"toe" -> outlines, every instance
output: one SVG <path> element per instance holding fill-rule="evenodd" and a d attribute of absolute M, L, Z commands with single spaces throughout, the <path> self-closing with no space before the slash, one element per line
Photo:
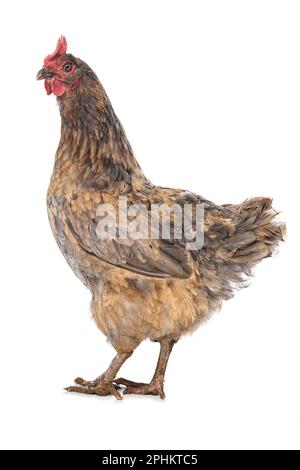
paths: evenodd
<path fill-rule="evenodd" d="M 85 385 L 86 381 L 82 378 L 81 377 L 77 377 L 74 381 L 76 384 L 81 385 Z"/>
<path fill-rule="evenodd" d="M 115 380 L 114 379 L 114 383 L 118 385 L 123 385 L 127 387 L 138 387 L 145 386 L 148 384 L 140 383 L 132 381 L 123 378 L 119 378 Z"/>
<path fill-rule="evenodd" d="M 161 398 L 159 399 L 164 399 L 165 395 L 163 386 L 163 382 L 159 380 L 154 381 L 149 384 L 137 383 L 122 379 L 118 379 L 117 383 L 121 383 L 121 384 L 126 386 L 125 390 L 123 391 L 124 395 L 128 394 L 147 395 L 151 395 L 158 396 Z"/>
<path fill-rule="evenodd" d="M 70 386 L 65 388 L 66 391 L 71 392 L 87 394 L 94 394 L 100 396 L 107 396 L 112 395 L 118 400 L 123 400 L 123 395 L 119 393 L 116 387 L 112 383 L 102 382 L 96 384 L 98 385 L 85 385 L 86 381 L 80 380 L 75 383 L 80 383 L 81 386 Z"/>
<path fill-rule="evenodd" d="M 84 387 L 76 386 L 70 386 L 65 388 L 65 390 L 68 392 L 82 393 L 87 394 L 93 394 L 96 392 L 93 389 Z"/>
<path fill-rule="evenodd" d="M 114 386 L 113 384 L 111 391 L 111 394 L 118 400 L 123 400 L 124 398 L 122 394 L 120 393 L 119 392 Z"/>
<path fill-rule="evenodd" d="M 73 381 L 77 384 L 82 386 L 91 387 L 95 387 L 101 382 L 101 378 L 96 378 L 95 380 L 89 381 L 82 379 L 84 378 L 78 377 Z"/>

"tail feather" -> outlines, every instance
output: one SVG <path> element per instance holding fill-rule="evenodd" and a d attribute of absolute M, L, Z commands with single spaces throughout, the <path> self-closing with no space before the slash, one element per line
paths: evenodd
<path fill-rule="evenodd" d="M 200 272 L 204 273 L 203 278 L 211 300 L 219 298 L 227 299 L 233 296 L 236 288 L 248 286 L 247 280 L 251 277 L 254 266 L 263 259 L 272 255 L 279 243 L 284 240 L 285 230 L 284 224 L 274 220 L 278 214 L 272 207 L 272 199 L 260 197 L 247 200 L 239 205 L 224 205 L 224 211 L 227 225 L 230 218 L 231 229 L 227 231 L 227 237 L 208 245 L 203 254 L 199 259 Z"/>
<path fill-rule="evenodd" d="M 265 258 L 272 255 L 279 242 L 284 240 L 285 228 L 284 224 L 274 220 L 278 214 L 272 207 L 272 199 L 268 198 L 253 198 L 246 201 L 239 206 L 231 206 L 235 213 L 233 220 L 236 227 L 236 233 L 228 241 L 227 246 L 223 247 L 227 250 L 226 263 L 239 264 L 245 267 L 245 272 L 250 272 L 256 263 Z"/>

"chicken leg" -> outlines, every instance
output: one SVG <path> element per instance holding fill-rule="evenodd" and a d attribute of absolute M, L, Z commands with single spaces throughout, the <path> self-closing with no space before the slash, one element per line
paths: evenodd
<path fill-rule="evenodd" d="M 132 354 L 132 351 L 127 353 L 118 353 L 115 357 L 111 363 L 109 367 L 102 375 L 98 377 L 93 381 L 86 381 L 80 377 L 75 379 L 75 383 L 80 386 L 74 386 L 66 387 L 65 390 L 69 392 L 73 392 L 89 394 L 94 394 L 104 396 L 112 395 L 119 400 L 123 399 L 123 395 L 119 393 L 117 389 L 119 387 L 114 384 L 114 379 L 119 370 L 124 363 Z"/>
<path fill-rule="evenodd" d="M 161 399 L 165 399 L 164 387 L 164 378 L 166 370 L 169 357 L 173 347 L 176 341 L 173 339 L 165 338 L 160 341 L 160 352 L 155 372 L 151 381 L 149 384 L 141 383 L 134 382 L 123 378 L 119 378 L 114 381 L 115 384 L 120 385 L 124 385 L 126 388 L 124 394 L 156 395 L 158 395 Z"/>

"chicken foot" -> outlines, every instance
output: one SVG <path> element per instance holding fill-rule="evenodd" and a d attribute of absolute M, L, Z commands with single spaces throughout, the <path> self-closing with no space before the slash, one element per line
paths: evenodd
<path fill-rule="evenodd" d="M 166 370 L 169 357 L 173 347 L 176 341 L 169 338 L 165 338 L 160 341 L 160 352 L 155 372 L 151 381 L 149 384 L 143 383 L 134 382 L 123 378 L 119 378 L 113 381 L 117 385 L 123 385 L 126 387 L 123 394 L 155 395 L 158 395 L 161 399 L 165 399 L 164 386 L 164 378 Z"/>
<path fill-rule="evenodd" d="M 105 396 L 112 395 L 119 400 L 123 399 L 123 395 L 118 392 L 118 386 L 114 384 L 114 379 L 119 370 L 124 363 L 132 354 L 132 352 L 127 353 L 118 353 L 115 357 L 111 363 L 109 367 L 102 375 L 98 377 L 93 381 L 86 381 L 80 377 L 75 379 L 75 383 L 80 386 L 74 386 L 66 387 L 65 390 L 69 392 L 74 392 L 88 394 L 95 394 L 101 396 Z"/>

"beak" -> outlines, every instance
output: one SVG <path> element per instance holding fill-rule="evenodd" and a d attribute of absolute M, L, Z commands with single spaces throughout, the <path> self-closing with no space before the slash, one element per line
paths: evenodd
<path fill-rule="evenodd" d="M 52 70 L 48 67 L 43 67 L 38 73 L 36 77 L 37 80 L 40 80 L 49 78 L 53 78 L 54 76 L 54 74 Z"/>

